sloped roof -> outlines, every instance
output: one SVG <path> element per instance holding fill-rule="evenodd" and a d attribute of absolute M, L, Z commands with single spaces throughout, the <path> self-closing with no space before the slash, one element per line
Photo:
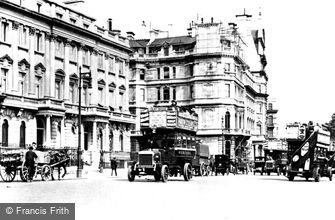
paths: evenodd
<path fill-rule="evenodd" d="M 180 37 L 175 37 L 163 38 L 155 39 L 150 45 L 150 47 L 159 47 L 165 45 L 163 44 L 176 45 L 181 45 L 192 44 L 196 42 L 196 41 L 195 37 L 185 36 L 178 36 Z"/>
<path fill-rule="evenodd" d="M 149 42 L 149 39 L 145 39 L 143 40 L 130 40 L 129 43 L 131 48 L 140 48 L 144 47 L 145 48 Z"/>

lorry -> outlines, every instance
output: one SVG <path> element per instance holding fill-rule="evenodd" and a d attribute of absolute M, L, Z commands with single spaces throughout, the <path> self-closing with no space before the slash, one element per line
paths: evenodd
<path fill-rule="evenodd" d="M 288 161 L 287 176 L 289 181 L 293 181 L 296 176 L 304 177 L 306 180 L 313 177 L 316 182 L 319 182 L 321 177 L 328 177 L 331 182 L 332 180 L 332 173 L 331 166 L 329 166 L 327 155 L 330 143 L 330 132 L 326 130 L 319 126 L 315 126 L 311 121 L 309 124 L 301 124 L 297 123 L 288 125 L 289 130 L 289 134 L 287 138 L 288 148 Z"/>
<path fill-rule="evenodd" d="M 194 170 L 194 174 L 200 176 L 208 176 L 211 171 L 211 169 L 209 165 L 210 161 L 209 160 L 210 155 L 209 150 L 209 146 L 204 144 L 197 143 L 196 146 L 196 154 L 192 162 L 192 165 Z"/>
<path fill-rule="evenodd" d="M 197 142 L 195 137 L 197 129 L 197 116 L 193 111 L 174 105 L 164 107 L 153 107 L 150 109 L 143 110 L 141 113 L 141 130 L 142 136 L 138 137 L 138 142 L 140 146 L 140 150 L 138 153 L 138 160 L 133 162 L 128 168 L 128 179 L 130 182 L 134 181 L 136 176 L 143 176 L 152 175 L 156 181 L 166 182 L 169 176 L 183 175 L 185 181 L 189 181 L 192 177 L 194 159 L 197 153 L 196 146 Z"/>

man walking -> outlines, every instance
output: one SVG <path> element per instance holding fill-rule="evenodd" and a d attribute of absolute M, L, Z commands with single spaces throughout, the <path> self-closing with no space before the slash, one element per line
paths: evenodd
<path fill-rule="evenodd" d="M 30 146 L 29 149 L 30 150 L 26 152 L 25 159 L 25 164 L 28 169 L 28 174 L 27 181 L 30 182 L 34 179 L 33 178 L 35 171 L 35 160 L 37 157 L 36 153 L 32 150 L 34 150 L 32 146 Z"/>
<path fill-rule="evenodd" d="M 111 161 L 111 176 L 113 176 L 113 170 L 115 172 L 115 176 L 117 176 L 117 164 L 115 156 Z"/>

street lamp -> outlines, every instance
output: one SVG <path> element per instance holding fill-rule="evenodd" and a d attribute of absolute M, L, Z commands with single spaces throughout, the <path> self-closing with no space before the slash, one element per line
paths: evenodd
<path fill-rule="evenodd" d="M 90 79 L 91 77 L 91 71 L 83 73 L 81 71 L 81 66 L 79 66 L 79 82 L 78 86 L 79 96 L 79 100 L 78 119 L 78 140 L 77 159 L 77 178 L 79 178 L 82 176 L 82 172 L 83 166 L 81 158 L 82 151 L 81 150 L 81 91 L 82 87 L 81 82 L 82 78 L 86 79 Z"/>

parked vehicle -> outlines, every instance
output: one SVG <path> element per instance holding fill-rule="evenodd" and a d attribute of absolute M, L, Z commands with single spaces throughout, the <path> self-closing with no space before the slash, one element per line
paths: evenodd
<path fill-rule="evenodd" d="M 196 144 L 196 153 L 194 158 L 192 162 L 192 164 L 194 171 L 195 175 L 202 176 L 208 176 L 211 171 L 211 169 L 209 165 L 210 161 L 209 160 L 210 153 L 209 155 L 209 147 L 208 145 L 200 144 Z"/>
<path fill-rule="evenodd" d="M 25 182 L 28 180 L 28 169 L 26 165 L 25 159 L 25 155 L 27 151 L 26 149 L 18 148 L 5 148 L 1 147 L 0 158 L 0 176 L 4 182 L 12 182 L 15 178 L 18 172 L 19 173 L 21 180 Z M 53 178 L 53 168 L 67 162 L 70 159 L 67 157 L 65 157 L 60 160 L 54 160 L 55 152 L 45 151 L 35 151 L 38 157 L 36 161 L 35 178 L 37 175 L 41 175 L 41 178 L 44 182 Z"/>
<path fill-rule="evenodd" d="M 228 155 L 218 154 L 220 155 L 215 155 L 215 164 L 214 162 L 215 175 L 217 176 L 218 173 L 221 173 L 222 175 L 229 174 L 230 164 L 229 158 Z"/>
<path fill-rule="evenodd" d="M 253 172 L 255 176 L 256 172 L 259 172 L 262 176 L 265 171 L 265 157 L 261 156 L 257 157 L 255 157 L 254 164 Z"/>
<path fill-rule="evenodd" d="M 316 182 L 319 182 L 321 177 L 328 177 L 331 182 L 332 180 L 332 170 L 327 157 L 327 153 L 330 143 L 330 133 L 320 127 L 314 126 L 310 122 L 309 125 L 305 125 L 305 138 L 300 142 L 304 142 L 300 145 L 298 144 L 297 139 L 288 139 L 289 164 L 287 174 L 289 181 L 293 181 L 296 176 L 300 176 L 306 178 L 306 180 L 313 177 Z"/>

